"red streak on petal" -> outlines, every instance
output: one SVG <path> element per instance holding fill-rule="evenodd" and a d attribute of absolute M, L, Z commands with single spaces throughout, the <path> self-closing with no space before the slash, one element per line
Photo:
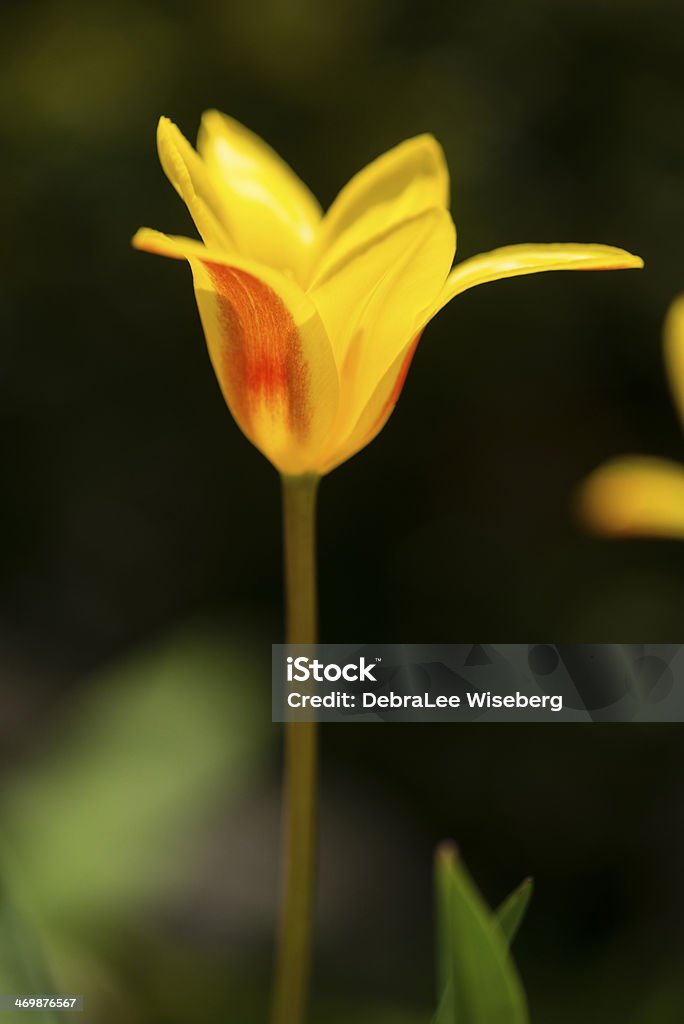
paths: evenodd
<path fill-rule="evenodd" d="M 287 427 L 297 438 L 306 435 L 311 420 L 309 370 L 303 355 L 300 335 L 289 310 L 271 288 L 259 279 L 242 270 L 206 261 L 206 266 L 215 288 L 222 339 L 218 359 L 217 374 L 236 418 L 245 427 L 249 427 L 260 408 L 267 407 L 284 420 Z"/>
<path fill-rule="evenodd" d="M 413 358 L 422 334 L 422 330 L 416 336 L 407 352 L 391 393 L 388 399 L 386 408 L 383 412 L 389 412 L 397 402 L 402 390 Z"/>

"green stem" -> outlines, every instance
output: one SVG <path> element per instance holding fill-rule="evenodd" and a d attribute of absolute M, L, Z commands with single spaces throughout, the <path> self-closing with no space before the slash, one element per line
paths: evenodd
<path fill-rule="evenodd" d="M 283 889 L 277 954 L 272 1024 L 303 1024 L 306 1017 L 309 990 L 315 879 L 316 874 L 317 723 L 289 722 L 285 724 L 285 753 L 283 795 L 284 819 L 284 866 Z M 318 477 L 308 475 L 297 477 L 282 477 L 287 621 L 287 643 L 315 643 L 317 639 L 316 559 L 315 552 L 315 514 Z"/>

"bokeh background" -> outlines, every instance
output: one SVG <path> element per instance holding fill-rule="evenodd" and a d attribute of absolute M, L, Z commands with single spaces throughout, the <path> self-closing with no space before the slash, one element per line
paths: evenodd
<path fill-rule="evenodd" d="M 661 325 L 668 303 L 684 285 L 681 239 L 684 234 L 684 8 L 674 0 L 490 0 L 480 3 L 392 0 L 195 0 L 194 4 L 147 0 L 24 0 L 4 5 L 0 103 L 4 142 L 0 171 L 3 250 L 0 519 L 0 988 L 31 983 L 42 946 L 62 989 L 85 993 L 92 1022 L 264 1021 L 276 903 L 280 733 L 269 717 L 269 645 L 282 636 L 278 480 L 229 419 L 209 367 L 186 267 L 133 252 L 128 239 L 140 224 L 188 234 L 189 218 L 158 166 L 153 131 L 162 112 L 193 138 L 202 109 L 215 105 L 251 126 L 281 152 L 327 204 L 356 168 L 410 134 L 432 130 L 447 150 L 461 257 L 512 242 L 572 240 L 619 244 L 645 257 L 645 272 L 547 275 L 489 285 L 456 299 L 426 331 L 395 415 L 377 442 L 322 484 L 320 526 L 322 633 L 326 641 L 682 641 L 684 546 L 673 542 L 604 542 L 584 536 L 571 511 L 577 482 L 607 456 L 627 451 L 684 457 L 661 360 Z M 428 1020 L 433 1000 L 431 857 L 437 840 L 454 836 L 486 897 L 495 903 L 526 874 L 536 877 L 537 893 L 516 950 L 536 1023 L 679 1024 L 683 1018 L 684 727 L 366 726 L 324 728 L 322 862 L 316 974 L 316 1021 L 405 1024 Z"/>

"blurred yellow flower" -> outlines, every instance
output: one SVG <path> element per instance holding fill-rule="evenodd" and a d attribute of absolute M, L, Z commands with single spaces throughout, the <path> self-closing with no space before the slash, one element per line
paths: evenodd
<path fill-rule="evenodd" d="M 606 535 L 668 537 L 684 538 L 684 466 L 666 459 L 646 456 L 621 456 L 607 462 L 592 473 L 582 486 L 579 493 L 579 513 L 584 522 L 594 531 Z M 673 302 L 666 318 L 664 329 L 664 356 L 671 389 L 680 419 L 684 425 L 684 294 Z"/>
<path fill-rule="evenodd" d="M 245 435 L 284 475 L 325 474 L 368 444 L 386 424 L 400 393 L 418 340 L 428 321 L 453 297 L 475 285 L 508 277 L 550 270 L 618 269 L 643 266 L 641 259 L 611 246 L 575 244 L 532 244 L 506 247 L 469 259 L 452 269 L 456 233 L 449 211 L 449 176 L 441 146 L 428 134 L 409 139 L 368 165 L 348 182 L 325 215 L 309 190 L 272 149 L 238 122 L 213 110 L 203 115 L 196 151 L 169 119 L 159 120 L 158 150 L 165 173 L 189 209 L 203 242 L 141 229 L 132 242 L 137 248 L 189 262 L 211 360 L 226 402 Z"/>

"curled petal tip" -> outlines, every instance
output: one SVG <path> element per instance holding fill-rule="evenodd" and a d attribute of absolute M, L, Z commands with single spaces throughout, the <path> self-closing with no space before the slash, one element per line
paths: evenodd
<path fill-rule="evenodd" d="M 164 248 L 162 243 L 165 237 L 161 233 L 149 228 L 139 228 L 135 233 L 131 240 L 131 246 L 137 250 L 157 254 L 165 254 L 163 250 Z"/>
<path fill-rule="evenodd" d="M 566 269 L 608 270 L 629 269 L 641 269 L 644 265 L 644 261 L 641 257 L 621 248 L 608 245 L 580 244 L 561 244 L 549 245 L 548 249 L 551 256 L 555 254 L 561 255 L 567 251 L 570 265 Z"/>
<path fill-rule="evenodd" d="M 172 237 L 151 228 L 139 228 L 131 240 L 132 246 L 137 250 L 181 260 L 188 259 L 192 256 L 203 256 L 208 250 L 201 244 L 194 240 Z"/>
<path fill-rule="evenodd" d="M 618 268 L 631 269 L 642 269 L 644 266 L 644 260 L 638 256 L 625 251 L 624 254 L 623 261 Z"/>

